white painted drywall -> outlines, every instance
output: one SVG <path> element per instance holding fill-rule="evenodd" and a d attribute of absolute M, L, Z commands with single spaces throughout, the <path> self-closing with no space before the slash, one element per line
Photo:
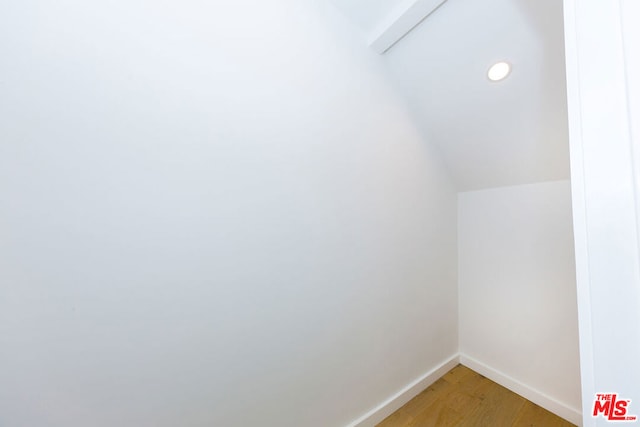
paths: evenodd
<path fill-rule="evenodd" d="M 457 352 L 456 196 L 447 175 L 383 73 L 379 61 L 329 6 L 291 0 L 234 2 L 119 0 L 107 2 L 27 0 L 0 4 L 0 423 L 4 427 L 345 426 Z"/>
<path fill-rule="evenodd" d="M 402 11 L 407 9 L 416 0 L 330 0 L 342 14 L 346 17 L 361 31 L 362 35 L 368 36 L 376 31 L 376 29 L 388 21 L 390 16 L 396 15 Z"/>
<path fill-rule="evenodd" d="M 569 158 L 563 42 L 562 3 L 556 0 L 456 0 L 446 2 L 384 55 L 384 59 L 417 117 L 438 147 L 460 191 L 466 191 L 563 179 L 569 179 Z M 508 78 L 500 83 L 488 81 L 487 70 L 493 63 L 508 60 L 514 68 Z"/>
<path fill-rule="evenodd" d="M 627 416 L 640 416 L 640 278 L 639 222 L 640 144 L 640 56 L 638 52 L 640 9 L 638 2 L 625 0 L 610 2 L 564 0 L 564 8 L 572 184 L 580 332 L 580 346 L 584 426 L 604 426 L 612 424 L 601 415 L 594 419 L 592 412 L 596 393 L 619 393 L 619 399 L 630 399 Z"/>
<path fill-rule="evenodd" d="M 580 391 L 577 310 L 570 185 L 567 180 L 459 193 L 459 231 L 460 352 L 569 408 L 580 410 Z"/>

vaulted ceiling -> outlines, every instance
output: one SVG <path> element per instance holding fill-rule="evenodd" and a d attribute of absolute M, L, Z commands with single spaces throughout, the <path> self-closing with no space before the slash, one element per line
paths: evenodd
<path fill-rule="evenodd" d="M 569 178 L 569 165 L 562 4 L 557 0 L 413 0 L 331 0 L 360 31 L 373 50 L 382 51 L 377 43 L 383 33 L 407 34 L 392 45 L 382 56 L 428 138 L 438 147 L 460 191 L 530 183 Z M 491 64 L 502 60 L 512 63 L 512 73 L 502 82 L 491 82 L 486 74 Z"/>

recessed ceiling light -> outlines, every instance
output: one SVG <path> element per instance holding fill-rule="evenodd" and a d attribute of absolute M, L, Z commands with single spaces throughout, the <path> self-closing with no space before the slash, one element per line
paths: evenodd
<path fill-rule="evenodd" d="M 499 81 L 505 79 L 509 74 L 511 70 L 511 65 L 506 62 L 497 62 L 489 68 L 487 74 L 488 78 L 492 81 Z"/>

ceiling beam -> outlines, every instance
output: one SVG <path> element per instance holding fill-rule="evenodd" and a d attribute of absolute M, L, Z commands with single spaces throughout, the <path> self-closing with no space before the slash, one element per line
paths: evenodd
<path fill-rule="evenodd" d="M 389 17 L 377 30 L 374 34 L 369 43 L 370 47 L 380 54 L 383 54 L 443 4 L 448 0 L 410 0 L 408 5 L 392 14 Z"/>

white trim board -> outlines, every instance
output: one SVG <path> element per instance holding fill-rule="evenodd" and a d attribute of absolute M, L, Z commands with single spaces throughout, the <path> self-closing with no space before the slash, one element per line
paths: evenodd
<path fill-rule="evenodd" d="M 618 337 L 637 337 L 640 333 L 640 203 L 640 187 L 637 180 L 640 169 L 639 139 L 640 117 L 636 108 L 640 103 L 637 73 L 629 73 L 637 62 L 637 23 L 640 17 L 640 11 L 635 0 L 605 1 L 564 0 L 565 42 L 571 171 L 579 325 L 581 379 L 585 426 L 602 426 L 606 421 L 594 418 L 586 409 L 593 405 L 594 394 L 612 390 L 637 402 L 640 397 L 638 385 L 640 381 L 640 341 L 636 339 L 622 339 Z"/>
<path fill-rule="evenodd" d="M 436 381 L 449 371 L 459 364 L 459 355 L 455 354 L 444 361 L 433 369 L 424 374 L 378 405 L 356 420 L 350 423 L 347 427 L 372 427 L 379 423 L 397 410 Z"/>
<path fill-rule="evenodd" d="M 465 366 L 497 383 L 555 414 L 578 426 L 582 426 L 582 414 L 579 410 L 572 408 L 545 394 L 495 369 L 490 367 L 479 361 L 463 354 L 460 354 L 460 363 Z"/>
<path fill-rule="evenodd" d="M 345 427 L 373 427 L 392 414 L 413 398 L 432 384 L 457 365 L 461 364 L 499 384 L 519 395 L 578 426 L 582 426 L 582 414 L 579 410 L 570 407 L 561 402 L 475 359 L 463 354 L 455 354 L 415 380 L 393 395 L 357 419 L 350 423 Z"/>
<path fill-rule="evenodd" d="M 403 9 L 393 14 L 375 31 L 374 36 L 370 39 L 369 46 L 379 54 L 383 54 L 443 4 L 448 0 L 413 0 Z"/>

